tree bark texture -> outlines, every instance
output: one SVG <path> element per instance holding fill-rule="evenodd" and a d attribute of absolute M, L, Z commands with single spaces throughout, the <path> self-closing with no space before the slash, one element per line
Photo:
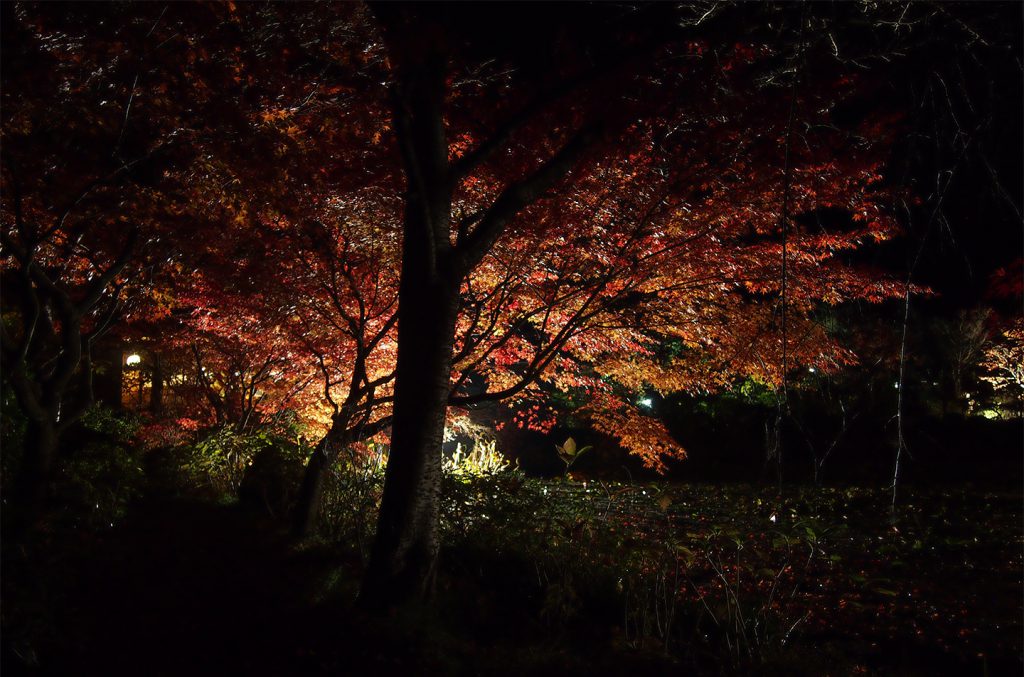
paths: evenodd
<path fill-rule="evenodd" d="M 409 291 L 403 299 L 405 310 L 400 309 L 398 368 L 403 377 L 396 385 L 392 439 L 376 536 L 361 596 L 363 604 L 386 607 L 431 595 L 439 546 L 439 509 L 441 470 L 441 449 L 450 384 L 451 362 L 458 297 L 450 290 L 438 290 L 427 287 Z"/>
<path fill-rule="evenodd" d="M 292 515 L 292 533 L 295 538 L 302 539 L 308 537 L 315 529 L 320 512 L 324 485 L 329 468 L 335 462 L 339 453 L 348 440 L 335 433 L 336 430 L 344 430 L 345 425 L 336 420 L 333 428 L 317 445 L 306 466 Z"/>
<path fill-rule="evenodd" d="M 403 245 L 398 314 L 398 345 L 391 443 L 377 530 L 359 601 L 366 608 L 386 608 L 431 594 L 438 550 L 441 449 L 446 414 L 461 275 L 453 271 L 450 232 L 452 186 L 443 113 L 447 64 L 443 49 L 443 36 L 421 23 L 418 27 L 411 13 L 386 4 L 375 9 L 394 33 L 392 45 L 398 65 L 393 117 L 407 183 L 403 229 Z"/>
<path fill-rule="evenodd" d="M 94 350 L 93 362 L 94 366 L 94 394 L 97 401 L 112 409 L 119 411 L 123 409 L 123 348 L 119 342 L 112 345 L 98 346 Z"/>
<path fill-rule="evenodd" d="M 10 533 L 6 535 L 16 542 L 33 531 L 41 518 L 51 475 L 58 448 L 59 434 L 56 426 L 49 421 L 30 420 L 27 425 L 22 458 L 12 491 L 12 500 L 8 507 L 11 511 Z"/>

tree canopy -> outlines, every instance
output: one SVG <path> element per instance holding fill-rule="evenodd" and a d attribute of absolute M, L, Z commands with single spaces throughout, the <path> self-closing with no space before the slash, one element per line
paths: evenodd
<path fill-rule="evenodd" d="M 402 349 L 417 341 L 437 340 L 441 418 L 458 427 L 484 402 L 499 401 L 514 424 L 546 431 L 555 423 L 554 396 L 656 471 L 685 456 L 686 439 L 676 439 L 642 403 L 651 393 L 716 392 L 746 378 L 783 391 L 801 370 L 834 373 L 858 364 L 857 349 L 817 319 L 821 308 L 853 302 L 873 303 L 928 291 L 869 264 L 858 253 L 901 235 L 900 208 L 919 199 L 891 176 L 890 159 L 908 125 L 899 107 L 868 105 L 889 62 L 899 64 L 899 8 L 762 6 L 760 20 L 737 29 L 733 5 L 590 6 L 574 31 L 564 22 L 541 23 L 534 9 L 499 27 L 473 18 L 474 8 L 448 13 L 399 5 L 229 4 L 5 5 L 3 152 L 4 364 L 24 408 L 51 438 L 92 400 L 90 349 L 107 330 L 165 357 L 166 382 L 190 394 L 174 414 L 190 426 L 245 425 L 295 410 L 329 463 L 329 448 L 361 443 L 401 426 Z M 527 46 L 526 31 L 563 31 L 538 50 Z M 1005 369 L 1003 353 L 989 352 L 993 370 Z M 838 22 L 860 29 L 836 33 Z"/>

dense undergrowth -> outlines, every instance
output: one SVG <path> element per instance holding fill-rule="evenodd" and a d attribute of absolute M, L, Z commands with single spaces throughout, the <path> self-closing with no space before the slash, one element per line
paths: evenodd
<path fill-rule="evenodd" d="M 265 675 L 283 669 L 319 674 L 398 668 L 433 674 L 659 674 L 1005 674 L 1021 670 L 1021 497 L 966 490 L 908 490 L 893 514 L 885 490 L 650 483 L 611 483 L 580 478 L 532 479 L 503 463 L 490 447 L 446 460 L 442 514 L 443 545 L 435 602 L 430 609 L 385 619 L 362 618 L 351 607 L 370 545 L 383 480 L 384 452 L 343 455 L 331 471 L 319 533 L 313 541 L 298 546 L 287 539 L 284 526 L 306 451 L 286 424 L 245 435 L 224 429 L 207 432 L 190 444 L 145 451 L 131 441 L 138 422 L 97 411 L 83 425 L 80 450 L 65 461 L 53 496 L 54 518 L 35 544 L 4 552 L 4 664 L 56 674 L 72 665 L 102 666 L 107 674 L 123 673 L 174 641 L 177 658 L 164 666 L 166 675 L 187 664 L 195 675 L 242 669 Z M 210 658 L 206 667 L 189 663 L 198 653 Z"/>
<path fill-rule="evenodd" d="M 883 489 L 773 488 L 747 485 L 651 484 L 532 479 L 507 469 L 491 473 L 448 473 L 442 517 L 444 540 L 442 592 L 459 599 L 474 589 L 475 607 L 483 589 L 486 611 L 461 606 L 459 613 L 469 628 L 489 627 L 488 614 L 520 613 L 518 622 L 548 637 L 598 636 L 624 651 L 654 654 L 710 671 L 805 673 L 895 672 L 914 674 L 985 674 L 1018 666 L 1021 649 L 1021 508 L 1020 497 L 966 490 L 910 490 L 892 513 L 889 492 Z M 349 492 L 370 508 L 381 482 L 373 464 L 348 474 L 332 495 L 323 536 L 351 543 L 368 543 L 372 526 L 363 510 L 347 511 Z"/>

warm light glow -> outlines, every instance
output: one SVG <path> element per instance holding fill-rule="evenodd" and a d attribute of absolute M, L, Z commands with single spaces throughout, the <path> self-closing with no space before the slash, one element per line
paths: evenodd
<path fill-rule="evenodd" d="M 141 362 L 141 355 L 133 353 L 127 357 L 125 361 L 126 365 L 131 366 L 139 365 Z"/>

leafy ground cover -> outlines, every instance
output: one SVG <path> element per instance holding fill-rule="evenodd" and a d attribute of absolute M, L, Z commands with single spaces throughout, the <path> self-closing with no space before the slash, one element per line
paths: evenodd
<path fill-rule="evenodd" d="M 868 489 L 775 489 L 747 486 L 671 485 L 611 485 L 599 483 L 527 483 L 513 486 L 489 493 L 486 484 L 467 491 L 473 498 L 447 522 L 462 543 L 535 544 L 537 561 L 564 574 L 547 588 L 547 610 L 563 605 L 562 613 L 573 614 L 574 592 L 565 590 L 582 576 L 613 578 L 625 608 L 618 629 L 621 641 L 634 648 L 655 645 L 697 661 L 726 658 L 739 671 L 767 665 L 845 665 L 850 671 L 922 674 L 994 674 L 1019 671 L 1021 647 L 1021 497 L 966 490 L 924 490 L 907 492 L 892 515 L 887 491 Z"/>
<path fill-rule="evenodd" d="M 447 475 L 443 523 L 445 540 L 434 606 L 383 619 L 366 617 L 353 607 L 381 480 L 379 469 L 349 466 L 335 476 L 321 539 L 299 547 L 289 541 L 279 516 L 251 504 L 146 490 L 112 529 L 45 534 L 31 551 L 4 551 L 4 666 L 16 674 L 385 674 L 397 671 L 448 675 L 579 674 L 880 674 L 1016 674 L 1021 668 L 1021 497 L 977 491 L 907 491 L 893 520 L 884 490 L 775 488 L 738 485 L 625 484 L 530 479 L 513 472 Z"/>

